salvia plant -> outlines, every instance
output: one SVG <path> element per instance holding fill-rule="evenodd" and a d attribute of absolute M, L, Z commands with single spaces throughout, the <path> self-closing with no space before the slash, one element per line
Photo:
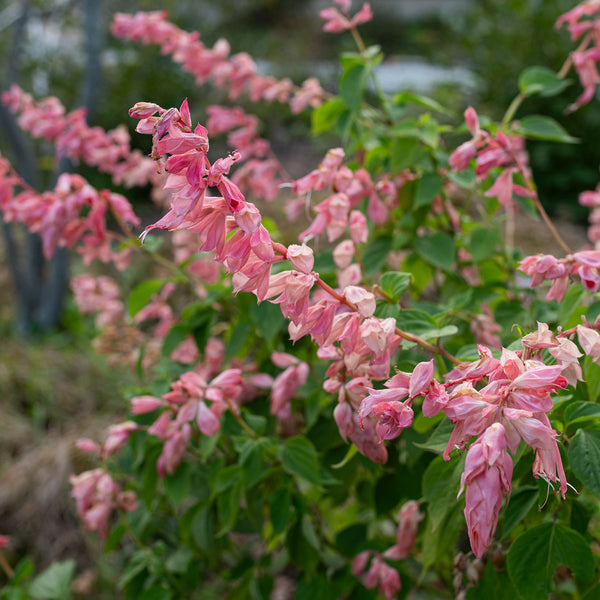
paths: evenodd
<path fill-rule="evenodd" d="M 207 48 L 196 34 L 177 28 L 162 11 L 114 16 L 114 35 L 158 48 L 200 83 L 210 82 L 226 91 L 232 106 L 211 106 L 199 117 L 182 97 L 181 106 L 164 108 L 147 99 L 129 109 L 139 134 L 148 136 L 147 155 L 132 150 L 125 126 L 108 131 L 87 125 L 83 111 L 67 112 L 57 98 L 37 99 L 15 86 L 1 96 L 24 130 L 55 145 L 56 155 L 98 168 L 121 187 L 148 186 L 163 215 L 140 232 L 140 220 L 123 194 L 93 188 L 80 174 L 61 174 L 54 188 L 41 193 L 27 186 L 5 158 L 0 159 L 0 206 L 4 220 L 21 223 L 41 236 L 46 257 L 63 245 L 80 253 L 86 266 L 96 260 L 112 264 L 112 276 L 83 274 L 71 281 L 80 312 L 95 316 L 96 347 L 111 360 L 137 368 L 142 382 L 129 399 L 130 420 L 112 426 L 104 441 L 81 439 L 77 446 L 98 462 L 96 468 L 72 476 L 72 496 L 84 527 L 101 538 L 123 561 L 116 585 L 125 599 L 236 598 L 493 598 L 598 598 L 600 463 L 600 188 L 580 194 L 580 203 L 591 208 L 588 244 L 572 250 L 558 233 L 539 199 L 527 151 L 528 140 L 576 143 L 556 119 L 525 113 L 529 97 L 562 95 L 568 113 L 592 101 L 600 78 L 600 1 L 586 0 L 557 19 L 556 28 L 569 31 L 575 48 L 556 72 L 547 66 L 530 66 L 519 75 L 517 95 L 498 122 L 467 108 L 460 120 L 433 99 L 409 92 L 383 94 L 375 76 L 382 50 L 365 45 L 357 27 L 373 18 L 368 3 L 354 13 L 348 0 L 334 0 L 337 6 L 321 11 L 325 31 L 352 35 L 357 51 L 341 55 L 338 94 L 325 91 L 314 77 L 300 84 L 260 74 L 248 53 L 232 54 L 226 40 Z M 312 132 L 339 141 L 306 176 L 291 180 L 260 133 L 258 119 L 233 103 L 242 97 L 246 103 L 286 103 L 293 114 L 311 111 Z M 524 213 L 537 214 L 555 243 L 556 255 L 523 256 L 515 228 Z M 143 252 L 156 262 L 151 276 L 133 287 L 125 273 Z M 281 239 L 273 215 L 291 220 L 301 232 L 290 244 Z M 229 155 L 214 157 L 209 150 L 210 138 L 226 134 Z M 584 91 L 577 96 L 569 74 L 580 81 Z"/>

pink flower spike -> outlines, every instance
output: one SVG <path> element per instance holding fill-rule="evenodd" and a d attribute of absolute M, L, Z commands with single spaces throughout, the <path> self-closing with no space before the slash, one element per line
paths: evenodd
<path fill-rule="evenodd" d="M 483 554 L 496 528 L 499 511 L 503 500 L 503 491 L 510 495 L 513 466 L 512 461 L 506 449 L 506 442 L 504 426 L 499 423 L 493 423 L 469 449 L 465 463 L 465 469 L 461 479 L 460 495 L 466 484 L 466 504 L 464 512 L 468 527 L 469 537 L 474 554 L 479 557 Z"/>

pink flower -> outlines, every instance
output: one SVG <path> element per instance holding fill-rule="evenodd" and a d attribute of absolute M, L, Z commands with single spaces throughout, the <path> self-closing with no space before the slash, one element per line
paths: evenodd
<path fill-rule="evenodd" d="M 139 429 L 139 427 L 134 421 L 126 421 L 126 422 L 116 425 L 111 426 L 109 430 L 109 435 L 103 446 L 103 456 L 109 456 L 118 452 L 128 441 L 131 433 Z"/>
<path fill-rule="evenodd" d="M 374 295 L 363 288 L 355 286 L 348 286 L 344 291 L 344 296 L 350 303 L 356 307 L 361 316 L 366 317 L 372 316 L 375 312 L 376 304 Z"/>
<path fill-rule="evenodd" d="M 155 397 L 147 395 L 134 397 L 130 400 L 132 413 L 135 415 L 145 414 L 153 411 L 159 408 L 165 404 L 159 399 Z"/>
<path fill-rule="evenodd" d="M 459 496 L 467 486 L 465 512 L 471 546 L 475 555 L 480 558 L 487 546 L 495 530 L 504 492 L 510 495 L 513 464 L 506 450 L 506 442 L 503 425 L 499 423 L 493 423 L 468 450 Z"/>
<path fill-rule="evenodd" d="M 409 392 L 409 397 L 412 398 L 423 393 L 428 389 L 433 376 L 434 366 L 432 358 L 430 361 L 418 363 L 410 377 Z"/>
<path fill-rule="evenodd" d="M 600 335 L 596 330 L 578 324 L 577 329 L 578 339 L 580 344 L 586 355 L 590 356 L 595 363 L 600 364 Z"/>
<path fill-rule="evenodd" d="M 381 557 L 377 555 L 372 559 L 371 566 L 364 579 L 364 585 L 369 589 L 378 587 L 379 593 L 384 595 L 387 600 L 393 599 L 401 588 L 401 583 L 398 571 L 387 564 Z"/>
<path fill-rule="evenodd" d="M 334 262 L 339 268 L 343 269 L 349 266 L 351 263 L 355 253 L 355 247 L 353 241 L 349 240 L 346 240 L 341 242 L 334 248 L 333 253 Z"/>
<path fill-rule="evenodd" d="M 434 379 L 432 379 L 429 389 L 423 400 L 422 409 L 423 416 L 432 417 L 436 415 L 445 408 L 449 400 L 448 393 L 444 387 Z"/>
<path fill-rule="evenodd" d="M 383 556 L 395 560 L 399 560 L 407 558 L 412 551 L 415 544 L 419 522 L 422 521 L 425 515 L 419 511 L 419 505 L 418 501 L 410 500 L 403 505 L 397 516 L 399 523 L 396 536 L 396 544 L 388 549 Z"/>
<path fill-rule="evenodd" d="M 305 244 L 300 245 L 292 244 L 287 248 L 287 257 L 290 261 L 295 269 L 303 273 L 307 274 L 311 272 L 314 266 L 314 258 L 312 249 Z"/>
<path fill-rule="evenodd" d="M 388 402 L 379 402 L 371 406 L 371 413 L 377 420 L 376 431 L 382 440 L 394 439 L 400 435 L 403 429 L 412 426 L 414 415 L 412 408 L 408 404 L 395 401 Z"/>

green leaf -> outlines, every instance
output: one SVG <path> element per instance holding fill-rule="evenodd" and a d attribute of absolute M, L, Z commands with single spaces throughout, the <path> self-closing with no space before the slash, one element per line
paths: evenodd
<path fill-rule="evenodd" d="M 600 426 L 600 405 L 593 402 L 581 401 L 570 404 L 565 410 L 564 420 L 567 425 L 568 430 L 576 429 L 586 425 L 589 427 L 596 424 Z"/>
<path fill-rule="evenodd" d="M 369 75 L 369 69 L 363 64 L 356 64 L 342 74 L 339 85 L 340 95 L 347 107 L 352 111 L 357 111 L 360 107 L 365 93 Z"/>
<path fill-rule="evenodd" d="M 426 155 L 421 143 L 418 139 L 413 137 L 409 138 L 404 138 L 394 139 L 390 154 L 390 166 L 392 174 L 398 173 L 407 168 L 415 166 L 422 157 Z"/>
<path fill-rule="evenodd" d="M 498 229 L 481 227 L 476 227 L 471 232 L 467 245 L 467 249 L 471 255 L 473 262 L 477 263 L 494 256 L 496 252 L 496 248 L 500 241 L 500 235 Z"/>
<path fill-rule="evenodd" d="M 249 336 L 252 326 L 250 322 L 246 321 L 242 321 L 235 326 L 231 331 L 227 346 L 226 355 L 224 361 L 228 362 L 234 358 L 241 351 Z"/>
<path fill-rule="evenodd" d="M 446 174 L 447 178 L 458 186 L 464 189 L 469 189 L 473 188 L 476 182 L 476 173 L 474 169 L 468 168 L 464 170 L 466 171 L 456 172 L 451 171 Z"/>
<path fill-rule="evenodd" d="M 214 519 L 210 507 L 206 506 L 198 510 L 192 521 L 191 530 L 193 539 L 199 549 L 203 551 L 206 555 L 210 556 L 214 554 L 215 548 Z"/>
<path fill-rule="evenodd" d="M 337 122 L 340 117 L 346 110 L 344 102 L 341 98 L 334 98 L 329 100 L 313 111 L 311 116 L 312 126 L 312 130 L 314 134 L 318 134 L 330 131 Z"/>
<path fill-rule="evenodd" d="M 545 67 L 535 66 L 531 66 L 524 70 L 519 77 L 519 88 L 522 94 L 529 96 L 537 94 L 547 97 L 555 95 L 559 93 L 571 84 L 568 80 L 562 79 L 553 71 Z"/>
<path fill-rule="evenodd" d="M 440 454 L 446 449 L 451 434 L 454 428 L 454 424 L 448 419 L 444 418 L 435 429 L 427 441 L 420 443 L 414 443 L 415 446 L 419 448 Z"/>
<path fill-rule="evenodd" d="M 176 324 L 171 329 L 165 338 L 162 345 L 161 352 L 164 357 L 169 357 L 178 345 L 182 343 L 190 332 L 188 326 L 181 324 Z"/>
<path fill-rule="evenodd" d="M 493 561 L 487 561 L 483 576 L 477 583 L 475 587 L 470 587 L 467 589 L 466 600 L 513 600 L 517 597 L 517 593 L 505 570 L 498 571 L 495 569 Z"/>
<path fill-rule="evenodd" d="M 408 287 L 412 278 L 410 273 L 397 272 L 388 272 L 382 275 L 379 285 L 382 289 L 391 299 L 394 303 L 398 302 L 405 291 Z"/>
<path fill-rule="evenodd" d="M 415 244 L 415 248 L 421 257 L 429 263 L 442 269 L 447 271 L 451 270 L 456 260 L 456 248 L 453 240 L 447 233 L 439 232 L 434 234 L 417 238 Z"/>
<path fill-rule="evenodd" d="M 71 598 L 71 582 L 73 578 L 75 570 L 75 560 L 67 560 L 60 562 L 55 562 L 32 581 L 29 590 L 30 595 L 35 599 L 52 600 L 66 600 Z"/>
<path fill-rule="evenodd" d="M 143 591 L 143 596 L 144 600 L 171 600 L 172 596 L 172 593 L 170 589 L 160 586 L 153 586 L 148 589 Z"/>
<path fill-rule="evenodd" d="M 321 486 L 321 480 L 319 472 L 319 465 L 317 453 L 313 445 L 307 438 L 300 436 L 295 436 L 285 441 L 283 445 L 278 448 L 278 457 L 281 462 L 284 469 L 289 473 L 303 478 L 317 486 Z"/>
<path fill-rule="evenodd" d="M 161 279 L 149 279 L 140 284 L 133 289 L 129 295 L 127 301 L 128 310 L 130 317 L 134 317 L 139 311 L 147 305 L 151 297 L 155 294 L 165 285 L 166 281 Z"/>
<path fill-rule="evenodd" d="M 386 262 L 392 245 L 392 237 L 389 235 L 381 235 L 372 240 L 366 247 L 362 257 L 363 265 L 368 276 L 371 276 L 378 272 Z"/>
<path fill-rule="evenodd" d="M 396 319 L 397 326 L 403 330 L 418 335 L 422 333 L 436 328 L 436 324 L 432 317 L 427 313 L 414 309 L 408 309 L 404 310 L 401 310 Z"/>
<path fill-rule="evenodd" d="M 168 571 L 176 573 L 184 573 L 186 572 L 193 557 L 193 551 L 187 546 L 180 546 L 171 553 L 169 555 L 165 563 L 165 566 Z"/>
<path fill-rule="evenodd" d="M 556 522 L 549 522 L 530 529 L 518 538 L 509 549 L 507 557 L 507 566 L 509 575 L 520 597 L 524 600 L 537 600 L 547 597 L 552 588 L 552 581 L 555 570 L 560 565 L 565 565 L 571 569 L 577 581 L 585 586 L 591 583 L 594 577 L 594 561 L 592 553 L 584 537 L 580 534 Z"/>
<path fill-rule="evenodd" d="M 396 104 L 410 103 L 419 105 L 434 111 L 450 116 L 452 113 L 435 100 L 425 96 L 416 94 L 409 92 L 401 92 L 394 97 L 393 102 Z"/>
<path fill-rule="evenodd" d="M 600 398 L 600 366 L 594 362 L 590 356 L 586 356 L 583 362 L 583 378 L 586 383 L 587 395 L 590 402 L 597 402 Z"/>
<path fill-rule="evenodd" d="M 429 206 L 435 197 L 442 193 L 442 180 L 440 176 L 434 173 L 425 173 L 418 182 L 416 195 L 414 205 L 414 209 L 424 206 Z"/>
<path fill-rule="evenodd" d="M 181 503 L 189 493 L 190 489 L 189 464 L 185 463 L 180 464 L 172 475 L 167 474 L 164 479 L 166 494 L 175 509 L 178 509 Z"/>
<path fill-rule="evenodd" d="M 461 474 L 464 466 L 462 459 L 453 458 L 450 462 L 445 462 L 442 456 L 438 456 L 430 463 L 423 476 L 423 494 L 429 505 L 427 513 L 431 522 L 431 530 L 435 531 L 452 509 L 456 506 Z"/>
<path fill-rule="evenodd" d="M 512 529 L 523 520 L 528 513 L 535 504 L 538 497 L 538 486 L 524 486 L 512 492 L 504 514 L 502 525 L 502 538 L 505 538 Z"/>
<path fill-rule="evenodd" d="M 312 571 L 319 561 L 319 554 L 306 538 L 303 529 L 303 519 L 298 519 L 290 529 L 287 534 L 286 539 L 286 545 L 291 561 L 304 571 Z"/>
<path fill-rule="evenodd" d="M 242 478 L 226 489 L 217 496 L 217 507 L 221 524 L 221 529 L 217 535 L 220 536 L 230 531 L 234 526 L 240 507 L 244 490 Z"/>
<path fill-rule="evenodd" d="M 560 302 L 558 312 L 558 321 L 566 328 L 568 327 L 567 322 L 578 308 L 583 308 L 585 313 L 586 308 L 582 307 L 582 300 L 588 293 L 582 285 L 573 285 L 568 287 L 562 301 Z M 575 326 L 582 321 L 579 317 L 573 326 Z"/>
<path fill-rule="evenodd" d="M 575 474 L 581 481 L 595 496 L 600 497 L 600 430 L 590 430 L 580 429 L 571 441 L 568 452 L 569 464 Z"/>
<path fill-rule="evenodd" d="M 157 559 L 148 548 L 143 548 L 135 552 L 123 570 L 117 584 L 119 588 L 123 588 L 139 574 L 147 569 L 150 570 Z"/>
<path fill-rule="evenodd" d="M 257 303 L 252 304 L 250 311 L 251 317 L 258 330 L 271 347 L 272 346 L 276 335 L 280 330 L 285 320 L 278 305 L 267 302 L 263 302 L 259 304 Z"/>
<path fill-rule="evenodd" d="M 561 142 L 566 143 L 576 143 L 580 140 L 569 135 L 567 131 L 556 121 L 549 117 L 538 115 L 533 115 L 521 119 L 516 127 L 515 132 L 529 138 L 540 140 Z"/>
<path fill-rule="evenodd" d="M 269 503 L 269 513 L 274 535 L 279 535 L 285 530 L 294 513 L 292 512 L 291 505 L 291 497 L 289 492 L 285 487 L 277 490 L 270 496 Z"/>
<path fill-rule="evenodd" d="M 243 479 L 243 470 L 241 466 L 236 464 L 237 465 L 231 465 L 219 470 L 215 478 L 213 488 L 214 493 L 218 495 L 227 489 L 233 486 Z"/>

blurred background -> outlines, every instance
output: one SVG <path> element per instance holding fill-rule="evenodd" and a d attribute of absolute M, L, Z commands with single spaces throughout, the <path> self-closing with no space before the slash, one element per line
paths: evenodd
<path fill-rule="evenodd" d="M 39 241 L 17 228 L 4 226 L 0 260 L 0 494 L 0 533 L 12 535 L 12 559 L 30 553 L 40 569 L 56 558 L 76 557 L 82 564 L 97 550 L 80 531 L 68 495 L 68 473 L 82 469 L 71 449 L 75 438 L 100 436 L 104 426 L 126 413 L 120 390 L 136 382 L 136 374 L 107 365 L 90 350 L 91 323 L 80 317 L 66 294 L 69 271 L 68 256 L 60 252 L 51 265 L 42 264 Z M 336 91 L 338 53 L 355 49 L 351 36 L 323 33 L 319 10 L 331 4 L 325 0 L 43 0 L 0 0 L 0 92 L 15 82 L 38 99 L 48 95 L 58 96 L 69 111 L 85 105 L 89 124 L 110 129 L 123 122 L 132 133 L 132 144 L 148 152 L 146 136 L 135 136 L 127 111 L 137 101 L 153 101 L 164 107 L 179 106 L 187 96 L 194 121 L 203 121 L 206 105 L 228 103 L 225 93 L 207 85 L 200 87 L 157 49 L 114 38 L 109 29 L 114 12 L 167 10 L 172 21 L 187 31 L 199 30 L 203 42 L 210 47 L 222 36 L 229 41 L 232 53 L 246 51 L 254 57 L 262 73 L 291 77 L 296 84 L 316 74 L 326 89 Z M 371 0 L 374 20 L 360 29 L 367 44 L 380 44 L 386 57 L 377 74 L 385 91 L 409 89 L 431 96 L 451 109 L 459 123 L 468 104 L 498 121 L 517 92 L 518 75 L 526 66 L 543 65 L 558 71 L 573 47 L 565 31 L 553 32 L 555 18 L 573 6 L 572 0 Z M 541 199 L 550 213 L 577 224 L 585 223 L 588 214 L 577 203 L 578 193 L 597 186 L 600 147 L 588 133 L 600 129 L 600 112 L 593 102 L 567 117 L 562 110 L 581 93 L 577 81 L 559 97 L 528 99 L 522 111 L 552 115 L 574 136 L 592 140 L 576 146 L 537 142 L 528 145 Z M 328 141 L 311 141 L 309 115 L 292 116 L 284 105 L 245 105 L 261 119 L 261 130 L 292 177 L 299 177 L 316 166 Z M 82 165 L 56 165 L 52 148 L 21 133 L 8 111 L 0 106 L 0 150 L 35 189 L 47 189 L 66 166 L 73 168 L 98 188 L 114 188 L 108 177 Z M 149 205 L 147 190 L 118 190 L 142 210 Z M 29 297 L 15 286 L 15 271 L 25 273 L 30 285 Z"/>

